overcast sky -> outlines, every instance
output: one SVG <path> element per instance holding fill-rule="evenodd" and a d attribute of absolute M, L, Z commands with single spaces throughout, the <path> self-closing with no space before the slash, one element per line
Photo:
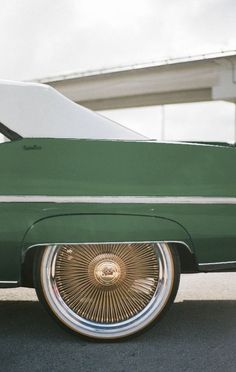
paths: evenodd
<path fill-rule="evenodd" d="M 1 9 L 0 16 L 0 78 L 4 79 L 27 80 L 70 72 L 82 71 L 106 67 L 130 64 L 198 54 L 231 50 L 236 50 L 236 0 L 230 0 L 73 0 L 58 0 L 54 1 L 44 0 L 0 0 Z M 152 111 L 143 110 L 146 116 L 154 115 Z M 122 115 L 130 116 L 130 111 L 125 110 Z M 157 113 L 160 108 L 155 108 Z"/>
<path fill-rule="evenodd" d="M 224 50 L 236 49 L 236 0 L 100 0 L 0 0 L 1 9 L 0 16 L 0 77 L 10 79 L 27 79 L 59 74 L 65 71 L 77 71 L 100 68 L 106 66 L 113 66 L 180 56 L 198 54 Z"/>

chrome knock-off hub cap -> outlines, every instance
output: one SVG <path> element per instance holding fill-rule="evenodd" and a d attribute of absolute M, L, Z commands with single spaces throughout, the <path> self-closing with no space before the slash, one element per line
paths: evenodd
<path fill-rule="evenodd" d="M 94 266 L 93 260 L 89 266 L 89 270 L 91 270 L 91 265 L 92 267 L 93 265 L 94 269 L 92 273 L 90 273 L 94 275 L 94 279 L 102 286 L 110 286 L 118 283 L 121 277 L 125 276 L 125 270 L 124 265 L 120 259 L 118 257 L 111 254 L 106 254 L 108 255 L 100 255 L 96 257 L 95 262 L 95 266 Z"/>

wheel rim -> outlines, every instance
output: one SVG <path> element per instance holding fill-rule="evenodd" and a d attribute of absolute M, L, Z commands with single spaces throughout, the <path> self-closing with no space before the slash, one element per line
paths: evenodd
<path fill-rule="evenodd" d="M 80 244 L 47 246 L 42 259 L 41 272 L 41 282 L 45 298 L 49 306 L 54 313 L 64 324 L 78 333 L 97 338 L 115 338 L 127 336 L 142 329 L 160 314 L 171 293 L 174 277 L 174 271 L 172 257 L 169 247 L 163 243 L 110 243 L 98 244 Z"/>

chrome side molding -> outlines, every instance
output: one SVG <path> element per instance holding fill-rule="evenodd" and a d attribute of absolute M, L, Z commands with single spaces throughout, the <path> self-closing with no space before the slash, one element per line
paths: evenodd
<path fill-rule="evenodd" d="M 218 197 L 196 196 L 124 196 L 70 196 L 28 195 L 0 195 L 0 203 L 68 203 L 80 203 L 103 204 L 179 204 L 214 205 L 229 204 L 236 205 L 236 197 Z"/>
<path fill-rule="evenodd" d="M 214 271 L 231 271 L 235 270 L 236 272 L 236 261 L 227 261 L 225 262 L 220 262 L 202 263 L 198 264 L 199 270 L 201 271 L 205 271 L 209 272 Z"/>

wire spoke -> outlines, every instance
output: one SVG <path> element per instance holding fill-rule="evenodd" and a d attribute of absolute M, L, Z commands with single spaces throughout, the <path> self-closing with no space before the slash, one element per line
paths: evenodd
<path fill-rule="evenodd" d="M 159 271 L 158 262 L 154 245 L 150 243 L 121 243 L 119 244 L 109 243 L 107 244 L 89 244 L 63 245 L 59 247 L 56 258 L 55 273 L 57 289 L 62 299 L 69 308 L 78 315 L 86 319 L 99 323 L 117 323 L 131 318 L 144 309 L 152 299 L 158 285 Z"/>

